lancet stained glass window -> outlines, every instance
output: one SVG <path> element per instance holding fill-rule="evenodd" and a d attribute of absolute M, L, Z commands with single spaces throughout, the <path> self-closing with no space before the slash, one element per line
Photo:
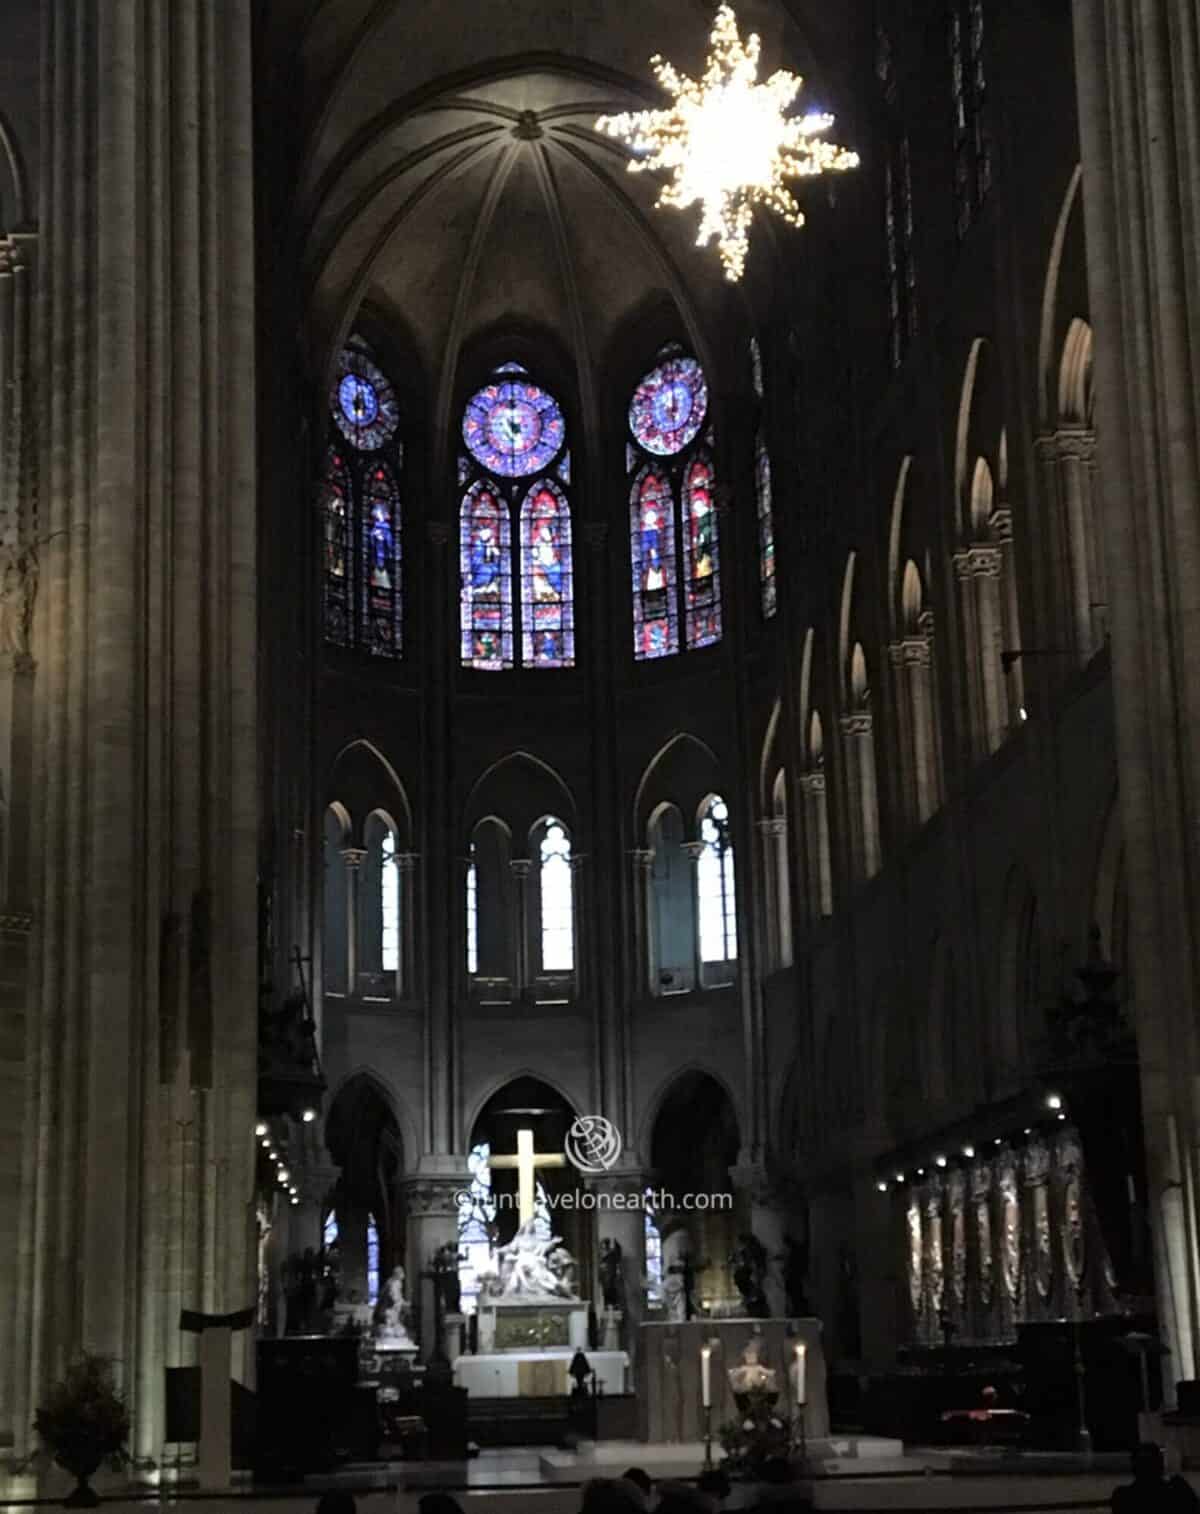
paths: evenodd
<path fill-rule="evenodd" d="M 526 666 L 560 667 L 571 665 L 574 659 L 573 597 L 570 511 L 564 494 L 552 481 L 543 478 L 528 491 L 521 508 L 522 660 Z"/>
<path fill-rule="evenodd" d="M 707 387 L 699 363 L 670 346 L 662 351 L 659 364 L 637 385 L 629 410 L 630 441 L 625 452 L 630 491 L 630 546 L 634 657 L 640 661 L 674 655 L 682 644 L 691 649 L 714 644 L 722 635 L 718 534 L 714 471 L 709 452 L 711 429 L 704 430 L 707 408 Z"/>
<path fill-rule="evenodd" d="M 764 616 L 769 618 L 775 614 L 777 607 L 777 594 L 773 513 L 772 472 L 764 425 L 760 427 L 756 437 L 755 458 L 755 476 L 761 603 Z"/>
<path fill-rule="evenodd" d="M 474 843 L 472 843 L 468 860 L 466 879 L 466 944 L 467 972 L 473 976 L 478 973 L 478 877 L 476 864 Z"/>
<path fill-rule="evenodd" d="M 948 41 L 950 60 L 956 230 L 960 238 L 965 235 L 991 185 L 991 154 L 985 119 L 986 80 L 984 57 L 984 0 L 948 0 Z"/>
<path fill-rule="evenodd" d="M 702 963 L 736 960 L 737 950 L 734 859 L 726 802 L 715 794 L 708 802 L 700 819 L 700 840 L 703 848 L 697 861 L 697 893 L 700 955 Z"/>
<path fill-rule="evenodd" d="M 380 883 L 382 920 L 381 931 L 381 964 L 384 972 L 397 972 L 400 966 L 400 885 L 395 836 L 388 828 L 382 836 Z"/>
<path fill-rule="evenodd" d="M 401 488 L 403 448 L 399 435 L 399 408 L 393 388 L 360 338 L 353 338 L 342 353 L 328 399 L 332 444 L 326 454 L 318 498 L 324 548 L 324 634 L 328 643 L 394 659 L 402 653 Z"/>
<path fill-rule="evenodd" d="M 488 672 L 513 668 L 518 654 L 521 666 L 548 669 L 574 666 L 574 591 L 571 516 L 569 494 L 571 473 L 565 420 L 557 401 L 515 364 L 503 364 L 494 371 L 493 381 L 472 395 L 463 415 L 462 436 L 470 454 L 459 459 L 459 485 L 465 486 L 460 515 L 461 659 L 464 666 Z"/>
<path fill-rule="evenodd" d="M 720 592 L 714 488 L 714 471 L 708 455 L 700 454 L 688 466 L 684 490 L 684 564 L 687 643 L 689 647 L 703 647 L 719 641 L 721 634 Z"/>
<path fill-rule="evenodd" d="M 366 1235 L 367 1285 L 367 1302 L 372 1305 L 377 1304 L 379 1293 L 380 1255 L 380 1244 L 378 1226 L 373 1214 L 368 1214 Z"/>

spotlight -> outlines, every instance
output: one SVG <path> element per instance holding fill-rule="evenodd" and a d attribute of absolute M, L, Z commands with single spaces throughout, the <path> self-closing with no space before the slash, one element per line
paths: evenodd
<path fill-rule="evenodd" d="M 1056 1093 L 1052 1093 L 1046 1096 L 1046 1107 L 1051 1110 L 1056 1111 L 1061 1109 L 1063 1102 L 1061 1096 Z"/>
<path fill-rule="evenodd" d="M 303 1123 L 311 1123 L 315 1121 L 317 1117 L 316 1110 L 312 1108 L 308 1108 L 303 1111 L 302 1117 Z"/>
<path fill-rule="evenodd" d="M 975 1157 L 975 1149 L 973 1145 L 968 1144 L 963 1146 L 962 1150 L 962 1154 L 964 1157 L 970 1159 Z"/>
<path fill-rule="evenodd" d="M 267 1135 L 268 1128 L 265 1122 L 259 1121 L 255 1127 L 255 1135 L 258 1137 L 263 1137 Z"/>
<path fill-rule="evenodd" d="M 1059 1112 L 1057 1115 L 1057 1119 L 1060 1121 L 1065 1121 L 1066 1117 L 1065 1112 Z"/>
<path fill-rule="evenodd" d="M 281 1182 L 285 1184 L 288 1182 L 289 1176 L 289 1170 L 281 1166 L 278 1170 L 278 1175 Z"/>
<path fill-rule="evenodd" d="M 1027 721 L 1028 717 L 1026 708 L 1022 706 L 1019 710 L 1019 717 L 1022 722 Z"/>
<path fill-rule="evenodd" d="M 887 1182 L 882 1180 L 877 1183 L 877 1188 L 880 1193 L 886 1193 L 888 1188 Z"/>
<path fill-rule="evenodd" d="M 945 1168 L 947 1164 L 947 1158 L 943 1155 L 938 1155 L 935 1159 L 936 1166 L 940 1168 Z"/>
<path fill-rule="evenodd" d="M 294 1196 L 290 1198 L 290 1204 L 294 1206 L 298 1206 L 298 1198 Z"/>
<path fill-rule="evenodd" d="M 920 1167 L 916 1170 L 917 1176 L 925 1176 L 925 1169 L 922 1167 Z"/>
<path fill-rule="evenodd" d="M 895 1179 L 897 1183 L 903 1183 L 905 1179 L 905 1174 L 902 1172 L 898 1172 Z"/>
<path fill-rule="evenodd" d="M 996 1137 L 993 1142 L 994 1146 L 998 1146 L 1002 1145 L 1002 1138 Z"/>

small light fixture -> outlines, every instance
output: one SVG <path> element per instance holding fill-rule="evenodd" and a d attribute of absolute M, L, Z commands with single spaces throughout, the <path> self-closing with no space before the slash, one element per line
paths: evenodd
<path fill-rule="evenodd" d="M 290 1204 L 294 1206 L 298 1206 L 298 1198 L 294 1196 L 290 1198 Z"/>
<path fill-rule="evenodd" d="M 998 1146 L 1002 1145 L 1002 1138 L 996 1137 L 993 1142 L 994 1146 Z"/>
<path fill-rule="evenodd" d="M 1023 1133 L 1026 1137 L 1032 1134 L 1032 1127 L 1025 1127 Z"/>
<path fill-rule="evenodd" d="M 895 1179 L 897 1183 L 903 1183 L 905 1179 L 905 1174 L 902 1172 L 898 1172 Z"/>
<path fill-rule="evenodd" d="M 1028 719 L 1028 714 L 1025 707 L 1021 706 L 1019 709 L 1019 717 L 1022 722 L 1026 722 Z"/>
<path fill-rule="evenodd" d="M 270 1151 L 270 1143 L 268 1138 L 263 1137 L 260 1142 L 261 1147 L 265 1150 Z"/>
<path fill-rule="evenodd" d="M 316 1110 L 310 1107 L 305 1109 L 302 1115 L 302 1119 L 304 1123 L 311 1123 L 315 1121 L 317 1117 Z"/>
<path fill-rule="evenodd" d="M 279 1180 L 285 1184 L 289 1181 L 289 1172 L 287 1168 L 281 1166 L 278 1170 Z"/>
<path fill-rule="evenodd" d="M 940 1168 L 945 1168 L 947 1164 L 947 1158 L 943 1155 L 939 1155 L 935 1157 L 935 1165 Z"/>
<path fill-rule="evenodd" d="M 975 1147 L 970 1144 L 965 1144 L 962 1149 L 962 1155 L 968 1159 L 974 1158 L 975 1154 Z"/>
<path fill-rule="evenodd" d="M 925 1176 L 925 1169 L 922 1167 L 918 1167 L 917 1171 L 916 1169 L 917 1176 Z"/>
<path fill-rule="evenodd" d="M 880 1193 L 886 1193 L 888 1189 L 888 1183 L 884 1180 L 880 1180 L 877 1184 L 877 1188 Z"/>
<path fill-rule="evenodd" d="M 258 1137 L 263 1137 L 267 1135 L 268 1128 L 265 1122 L 259 1121 L 255 1127 L 255 1135 Z"/>
<path fill-rule="evenodd" d="M 1066 1121 L 1066 1116 L 1065 1112 L 1059 1112 L 1057 1115 L 1057 1119 L 1060 1121 Z"/>
<path fill-rule="evenodd" d="M 1061 1096 L 1056 1093 L 1049 1093 L 1046 1098 L 1046 1107 L 1054 1111 L 1061 1110 L 1063 1102 Z"/>

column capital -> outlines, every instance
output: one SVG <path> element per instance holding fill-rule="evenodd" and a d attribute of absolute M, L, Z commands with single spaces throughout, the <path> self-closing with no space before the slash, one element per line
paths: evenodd
<path fill-rule="evenodd" d="M 763 835 L 772 839 L 785 837 L 787 833 L 787 819 L 781 816 L 770 816 L 761 818 L 756 821 L 756 826 Z"/>
<path fill-rule="evenodd" d="M 510 859 L 509 867 L 513 875 L 518 878 L 524 878 L 528 876 L 532 868 L 532 863 L 531 859 L 525 858 Z"/>
<path fill-rule="evenodd" d="M 1055 447 L 1055 455 L 1061 460 L 1068 460 L 1091 464 L 1095 462 L 1096 442 L 1095 432 L 1091 428 L 1074 426 L 1059 428 L 1054 434 L 1052 440 Z"/>
<path fill-rule="evenodd" d="M 693 863 L 697 863 L 706 850 L 706 842 L 697 840 L 681 842 L 681 849 L 690 859 Z"/>
<path fill-rule="evenodd" d="M 931 660 L 931 653 L 929 644 L 925 636 L 909 637 L 889 645 L 889 658 L 893 666 L 900 668 L 911 666 L 928 666 Z"/>
<path fill-rule="evenodd" d="M 396 852 L 392 859 L 398 870 L 403 873 L 412 873 L 415 869 L 421 855 L 416 852 Z"/>
<path fill-rule="evenodd" d="M 756 1161 L 740 1162 L 730 1168 L 730 1180 L 736 1190 L 745 1194 L 754 1206 L 769 1209 L 788 1209 L 794 1206 L 799 1193 L 795 1182 L 785 1175 L 773 1172 L 761 1159 Z"/>
<path fill-rule="evenodd" d="M 953 564 L 956 575 L 961 581 L 976 577 L 999 577 L 1001 569 L 1001 555 L 999 547 L 990 543 L 986 544 L 976 543 L 955 553 L 953 557 Z"/>
<path fill-rule="evenodd" d="M 870 735 L 873 729 L 873 718 L 871 712 L 866 710 L 858 710 L 841 714 L 840 723 L 844 734 L 848 736 L 859 736 Z"/>
<path fill-rule="evenodd" d="M 458 1195 L 469 1188 L 470 1182 L 464 1160 L 464 1172 L 458 1176 L 416 1175 L 401 1179 L 400 1186 L 404 1195 L 407 1215 L 411 1218 L 445 1218 L 458 1215 Z"/>
<path fill-rule="evenodd" d="M 635 870 L 644 871 L 651 869 L 656 854 L 653 848 L 635 848 L 630 851 L 629 855 L 633 863 Z"/>
<path fill-rule="evenodd" d="M 823 795 L 826 790 L 826 778 L 823 771 L 815 769 L 800 775 L 799 783 L 803 791 L 816 795 Z"/>
<path fill-rule="evenodd" d="M 1002 505 L 994 510 L 989 518 L 988 524 L 995 538 L 1002 543 L 1007 544 L 1011 543 L 1012 537 L 1012 509 L 1006 505 Z"/>
<path fill-rule="evenodd" d="M 368 856 L 365 848 L 346 847 L 341 849 L 342 858 L 348 869 L 357 870 Z"/>

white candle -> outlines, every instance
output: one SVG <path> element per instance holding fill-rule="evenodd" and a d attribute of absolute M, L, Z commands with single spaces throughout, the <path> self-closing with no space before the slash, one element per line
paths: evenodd
<path fill-rule="evenodd" d="M 802 1406 L 806 1404 L 806 1344 L 800 1343 L 795 1346 L 795 1394 L 797 1406 Z"/>
<path fill-rule="evenodd" d="M 711 1407 L 711 1359 L 712 1349 L 710 1345 L 704 1345 L 701 1349 L 701 1372 L 702 1406 L 706 1408 Z"/>

